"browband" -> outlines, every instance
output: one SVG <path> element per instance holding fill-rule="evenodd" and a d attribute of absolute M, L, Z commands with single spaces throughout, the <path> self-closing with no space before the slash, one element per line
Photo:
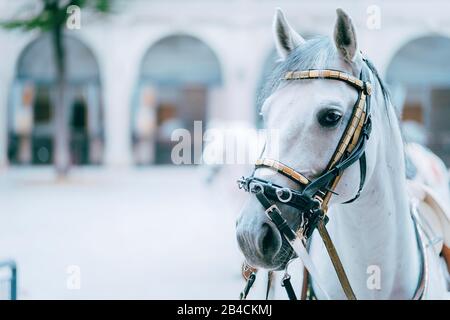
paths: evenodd
<path fill-rule="evenodd" d="M 328 79 L 334 79 L 343 81 L 348 83 L 358 89 L 365 92 L 366 95 L 370 95 L 372 90 L 369 82 L 364 81 L 346 73 L 337 70 L 329 69 L 319 69 L 321 70 L 314 69 L 309 70 L 299 71 L 288 71 L 285 75 L 283 79 L 286 80 L 291 80 L 314 79 L 321 79 L 319 78 Z"/>

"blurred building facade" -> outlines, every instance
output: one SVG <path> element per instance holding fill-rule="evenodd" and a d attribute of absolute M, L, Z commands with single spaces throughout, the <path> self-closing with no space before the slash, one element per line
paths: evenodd
<path fill-rule="evenodd" d="M 70 131 L 71 162 L 75 164 L 131 165 L 138 164 L 170 163 L 171 137 L 172 129 L 183 128 L 193 131 L 193 120 L 202 120 L 204 128 L 211 121 L 243 121 L 255 126 L 259 124 L 256 100 L 258 89 L 275 61 L 271 27 L 275 6 L 282 7 L 292 25 L 303 35 L 331 35 L 335 20 L 335 9 L 340 5 L 351 15 L 357 28 L 360 48 L 371 58 L 391 87 L 396 105 L 403 107 L 403 118 L 419 123 L 425 128 L 427 144 L 450 165 L 450 19 L 448 2 L 435 0 L 426 1 L 380 0 L 375 7 L 369 2 L 356 0 L 339 3 L 335 1 L 265 0 L 188 0 L 117 1 L 114 12 L 105 17 L 81 12 L 81 30 L 66 30 L 69 111 L 67 121 Z M 0 30 L 0 145 L 0 166 L 20 164 L 47 164 L 52 162 L 53 113 L 55 88 L 54 69 L 50 40 L 46 35 Z M 14 1 L 0 0 L 0 20 L 8 20 L 35 1 Z"/>

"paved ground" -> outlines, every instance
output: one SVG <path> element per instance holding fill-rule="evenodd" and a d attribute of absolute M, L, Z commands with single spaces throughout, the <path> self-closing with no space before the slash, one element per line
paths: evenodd
<path fill-rule="evenodd" d="M 235 299 L 242 288 L 242 281 L 239 275 L 239 266 L 241 259 L 234 237 L 234 221 L 239 200 L 230 201 L 230 197 L 205 184 L 198 168 L 159 167 L 155 168 L 119 170 L 89 168 L 73 170 L 70 178 L 64 182 L 55 181 L 51 168 L 18 168 L 0 172 L 0 259 L 12 258 L 17 261 L 19 269 L 19 299 L 120 298 L 126 299 L 169 298 L 207 299 L 226 298 Z M 72 265 L 79 266 L 81 273 L 81 290 L 68 290 L 67 283 L 71 279 L 67 268 Z"/>

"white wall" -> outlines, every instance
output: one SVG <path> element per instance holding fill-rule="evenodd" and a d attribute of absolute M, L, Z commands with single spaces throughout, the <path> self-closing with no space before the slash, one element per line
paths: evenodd
<path fill-rule="evenodd" d="M 118 1 L 118 13 L 109 15 L 107 19 L 89 16 L 82 11 L 82 30 L 72 31 L 92 49 L 99 63 L 102 82 L 106 140 L 105 160 L 107 165 L 131 165 L 130 115 L 132 94 L 137 81 L 138 70 L 141 59 L 150 45 L 166 35 L 182 32 L 198 37 L 211 47 L 218 57 L 222 67 L 223 87 L 215 89 L 211 95 L 208 113 L 211 117 L 232 120 L 254 121 L 255 94 L 264 61 L 272 47 L 271 25 L 275 5 L 282 6 L 293 26 L 302 33 L 332 34 L 335 17 L 336 1 L 318 1 L 282 0 L 275 2 L 267 0 L 229 0 L 225 1 L 192 0 L 188 2 L 180 0 L 156 0 L 151 2 L 140 0 Z M 388 0 L 377 1 L 381 11 L 381 30 L 372 30 L 367 27 L 367 8 L 373 2 L 353 0 L 345 2 L 344 8 L 352 16 L 357 28 L 360 47 L 375 63 L 382 74 L 396 51 L 409 40 L 423 35 L 437 32 L 444 35 L 450 35 L 450 3 L 437 0 L 424 1 Z M 21 50 L 32 36 L 28 34 L 0 30 L 0 42 L 2 46 L 0 69 L 0 165 L 6 164 L 6 114 L 10 85 L 15 73 L 15 63 Z M 15 2 L 0 0 L 0 20 L 9 19 L 27 0 Z"/>

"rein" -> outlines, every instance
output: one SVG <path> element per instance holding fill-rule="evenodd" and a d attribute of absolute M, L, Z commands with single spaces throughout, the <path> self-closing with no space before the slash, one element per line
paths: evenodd
<path fill-rule="evenodd" d="M 287 81 L 310 79 L 328 79 L 342 81 L 355 88 L 358 92 L 358 98 L 353 108 L 351 117 L 335 151 L 322 175 L 310 180 L 292 168 L 274 159 L 261 158 L 256 161 L 253 174 L 249 177 L 238 180 L 239 188 L 254 194 L 265 210 L 266 215 L 275 225 L 296 254 L 302 261 L 306 270 L 304 280 L 308 280 L 308 273 L 314 280 L 319 290 L 328 298 L 327 294 L 321 285 L 320 277 L 310 257 L 306 248 L 314 230 L 317 229 L 322 239 L 346 297 L 350 300 L 357 300 L 335 247 L 326 228 L 328 220 L 327 212 L 330 199 L 333 194 L 345 169 L 359 160 L 360 174 L 360 182 L 358 190 L 355 196 L 344 203 L 351 203 L 359 197 L 364 186 L 366 175 L 366 165 L 365 146 L 371 132 L 370 96 L 372 92 L 368 66 L 364 65 L 358 78 L 344 72 L 326 69 L 322 70 L 288 71 L 283 79 Z M 293 189 L 277 185 L 269 181 L 253 176 L 258 168 L 267 168 L 283 175 L 296 183 L 301 188 Z M 301 222 L 297 230 L 292 230 L 282 215 L 277 203 L 282 203 L 298 210 L 301 216 Z M 287 271 L 290 260 L 287 264 L 282 284 L 286 291 L 289 299 L 296 300 L 296 296 L 290 281 L 290 276 Z M 246 288 L 241 294 L 241 299 L 245 299 L 256 277 L 256 269 L 250 268 L 244 276 L 248 280 Z M 414 297 L 422 296 L 423 291 L 419 289 Z M 308 291 L 308 283 L 304 284 L 303 292 Z M 365 58 L 364 63 L 369 63 Z M 423 276 L 420 281 L 422 284 Z M 418 291 L 422 294 L 417 295 Z"/>

